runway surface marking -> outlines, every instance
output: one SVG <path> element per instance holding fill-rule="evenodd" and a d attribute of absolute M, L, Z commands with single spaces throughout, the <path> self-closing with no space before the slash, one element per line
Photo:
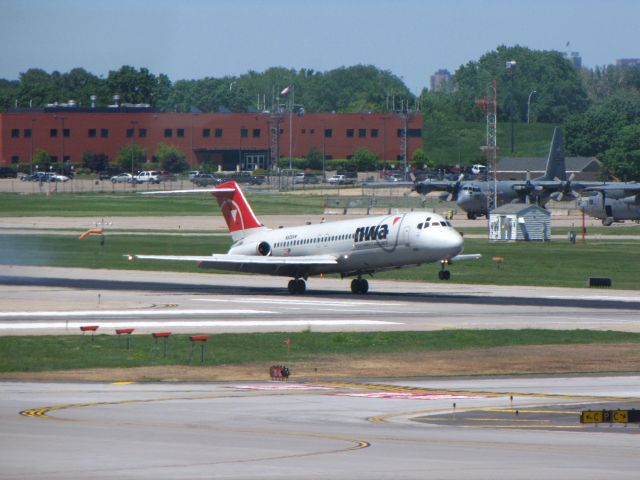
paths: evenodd
<path fill-rule="evenodd" d="M 432 400 L 455 399 L 477 399 L 488 398 L 487 396 L 473 395 L 440 394 L 409 393 L 397 392 L 377 392 L 375 393 L 335 393 L 330 395 L 335 396 L 341 396 L 365 398 L 399 399 L 422 400 Z"/>
<path fill-rule="evenodd" d="M 272 385 L 230 385 L 225 387 L 227 388 L 245 390 L 264 390 L 268 391 L 275 390 L 332 390 L 335 388 L 330 386 L 310 385 L 290 384 L 286 384 Z"/>
<path fill-rule="evenodd" d="M 291 306 L 289 305 L 298 306 L 296 305 L 305 306 L 315 305 L 322 306 L 353 306 L 357 307 L 366 306 L 405 306 L 405 303 L 397 302 L 356 301 L 303 300 L 293 299 L 286 299 L 280 300 L 276 299 L 253 297 L 245 299 L 226 299 L 192 298 L 193 301 L 228 303 L 248 303 L 273 304 Z"/>
<path fill-rule="evenodd" d="M 350 326 L 395 325 L 403 325 L 399 322 L 371 320 L 221 320 L 183 321 L 170 319 L 161 321 L 131 321 L 121 322 L 115 321 L 102 324 L 102 328 L 135 328 L 202 327 L 277 327 Z M 0 323 L 0 330 L 30 330 L 47 329 L 76 330 L 86 323 L 72 322 L 54 322 L 48 323 L 34 322 Z"/>
<path fill-rule="evenodd" d="M 174 315 L 219 315 L 238 314 L 242 315 L 247 314 L 275 314 L 276 312 L 265 310 L 256 310 L 210 309 L 172 309 L 168 312 L 167 310 L 144 310 L 130 309 L 128 310 L 104 310 L 56 311 L 38 311 L 0 312 L 0 318 L 43 317 L 97 317 L 110 316 L 114 317 L 131 316 L 161 316 L 169 314 Z"/>

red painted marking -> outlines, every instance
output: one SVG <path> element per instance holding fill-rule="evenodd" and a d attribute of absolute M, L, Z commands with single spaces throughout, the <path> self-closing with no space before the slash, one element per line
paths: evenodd
<path fill-rule="evenodd" d="M 90 331 L 94 332 L 100 327 L 96 325 L 92 325 L 94 326 L 80 326 L 80 330 L 83 332 Z"/>
<path fill-rule="evenodd" d="M 172 333 L 170 332 L 155 332 L 157 333 L 152 333 L 152 336 L 157 338 L 158 337 L 167 337 L 171 336 Z"/>
<path fill-rule="evenodd" d="M 190 336 L 189 339 L 191 341 L 202 341 L 204 342 L 208 340 L 208 335 L 192 335 L 194 336 Z"/>
<path fill-rule="evenodd" d="M 400 217 L 395 217 L 393 221 L 393 225 L 394 225 L 402 218 Z"/>
<path fill-rule="evenodd" d="M 123 334 L 132 334 L 135 329 L 133 328 L 128 328 L 124 329 L 116 329 L 116 334 L 120 335 Z"/>

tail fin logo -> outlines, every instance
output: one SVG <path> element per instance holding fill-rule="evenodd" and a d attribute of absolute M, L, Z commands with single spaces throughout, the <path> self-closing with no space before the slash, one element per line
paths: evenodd
<path fill-rule="evenodd" d="M 232 233 L 238 231 L 261 227 L 260 223 L 256 217 L 239 187 L 235 182 L 231 181 L 218 186 L 217 189 L 211 192 L 217 200 L 228 227 Z"/>

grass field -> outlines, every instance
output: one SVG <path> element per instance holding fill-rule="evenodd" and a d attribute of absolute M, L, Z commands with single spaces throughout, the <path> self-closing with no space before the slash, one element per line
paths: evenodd
<path fill-rule="evenodd" d="M 63 194 L 47 196 L 43 195 L 28 195 L 0 193 L 0 216 L 11 217 L 36 216 L 156 216 L 183 215 L 221 215 L 217 203 L 207 194 L 196 195 L 154 196 L 131 194 Z M 267 194 L 255 194 L 247 193 L 247 197 L 256 214 L 322 214 L 326 196 L 312 195 L 295 196 Z"/>
<path fill-rule="evenodd" d="M 392 353 L 409 354 L 426 352 L 464 351 L 470 349 L 539 345 L 640 344 L 640 334 L 622 332 L 577 330 L 576 331 L 529 330 L 454 330 L 427 332 L 318 333 L 307 330 L 299 333 L 219 334 L 210 336 L 205 346 L 205 365 L 229 365 L 260 362 L 266 365 L 290 362 L 319 360 L 334 355 L 347 355 L 354 359 Z M 27 372 L 98 368 L 125 368 L 160 365 L 186 365 L 190 363 L 191 345 L 187 335 L 175 335 L 169 338 L 167 357 L 163 356 L 162 341 L 154 351 L 151 335 L 134 335 L 131 339 L 131 348 L 127 351 L 126 340 L 115 335 L 100 334 L 93 337 L 76 335 L 58 336 L 0 336 L 0 372 Z M 200 365 L 200 346 L 196 344 L 190 364 Z M 290 353 L 283 341 L 288 338 L 292 339 Z"/>
<path fill-rule="evenodd" d="M 438 164 L 459 165 L 469 165 L 475 163 L 485 163 L 485 159 L 479 147 L 486 143 L 485 122 L 457 122 L 425 121 L 425 129 L 424 148 L 429 157 Z M 506 156 L 527 157 L 547 157 L 553 131 L 555 125 L 538 123 L 528 124 L 516 123 L 515 128 L 515 150 L 512 155 L 510 151 L 511 137 L 510 124 L 498 124 L 498 132 L 499 158 Z"/>
<path fill-rule="evenodd" d="M 586 287 L 588 277 L 610 277 L 616 289 L 640 289 L 640 273 L 636 267 L 640 262 L 640 246 L 637 241 L 611 239 L 572 244 L 567 241 L 502 243 L 490 243 L 482 239 L 465 239 L 465 253 L 482 253 L 482 260 L 462 262 L 452 266 L 452 283 L 511 285 L 535 285 L 565 287 Z M 226 236 L 130 235 L 110 234 L 105 236 L 104 248 L 100 246 L 100 237 L 94 236 L 81 241 L 75 237 L 51 235 L 0 235 L 0 264 L 27 265 L 193 272 L 202 272 L 193 264 L 185 262 L 129 261 L 124 256 L 128 254 L 206 255 L 227 252 L 231 240 Z M 376 274 L 374 278 L 426 281 L 437 281 L 438 265 L 430 265 Z M 501 257 L 505 260 L 498 266 L 492 261 L 492 257 Z"/>

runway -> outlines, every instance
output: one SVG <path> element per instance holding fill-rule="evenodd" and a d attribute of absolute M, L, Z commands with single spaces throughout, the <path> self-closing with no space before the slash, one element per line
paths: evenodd
<path fill-rule="evenodd" d="M 415 330 L 437 330 L 447 328 L 519 329 L 524 328 L 616 330 L 634 332 L 640 331 L 638 316 L 640 302 L 635 291 L 484 286 L 447 283 L 425 283 L 372 280 L 370 294 L 356 297 L 348 291 L 348 280 L 313 278 L 308 281 L 308 293 L 303 296 L 292 296 L 285 290 L 286 279 L 251 275 L 222 275 L 27 267 L 3 267 L 0 273 L 0 334 L 24 334 L 79 333 L 80 325 L 99 324 L 101 333 L 116 328 L 136 328 L 136 333 L 146 333 L 162 328 L 169 328 L 176 332 L 200 332 L 204 333 L 274 331 L 300 331 L 311 327 L 314 331 Z"/>
<path fill-rule="evenodd" d="M 234 383 L 198 384 L 63 384 L 2 382 L 0 402 L 0 461 L 3 479 L 136 479 L 140 478 L 167 479 L 274 479 L 289 478 L 320 479 L 575 479 L 637 479 L 640 432 L 638 425 L 605 424 L 595 427 L 578 423 L 580 409 L 640 407 L 640 376 L 591 377 L 405 380 L 389 382 L 332 384 Z"/>

